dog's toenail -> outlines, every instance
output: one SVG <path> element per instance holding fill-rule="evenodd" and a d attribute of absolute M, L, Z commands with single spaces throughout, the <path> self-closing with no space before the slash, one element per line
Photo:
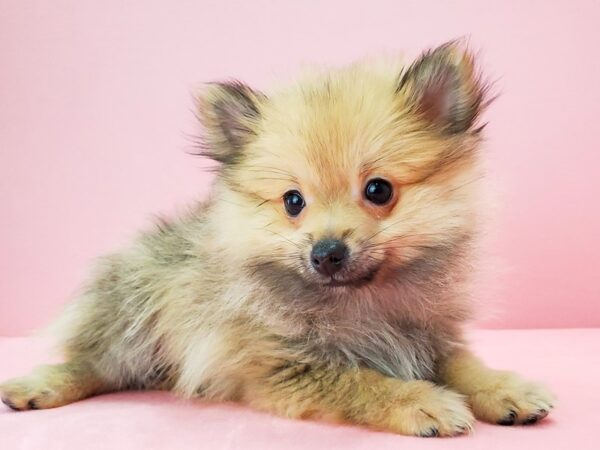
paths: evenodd
<path fill-rule="evenodd" d="M 437 429 L 438 428 L 433 427 L 428 430 L 427 431 L 420 434 L 421 437 L 437 437 L 439 433 Z"/>
<path fill-rule="evenodd" d="M 517 415 L 515 411 L 511 410 L 508 415 L 499 421 L 497 422 L 500 426 L 501 425 L 507 426 L 514 425 Z"/>
<path fill-rule="evenodd" d="M 36 410 L 40 408 L 39 407 L 37 403 L 34 399 L 30 399 L 27 404 L 28 408 L 32 410 Z"/>
<path fill-rule="evenodd" d="M 538 416 L 529 416 L 523 423 L 523 424 L 528 425 L 536 423 L 538 420 Z"/>
<path fill-rule="evenodd" d="M 1 400 L 4 404 L 13 410 L 17 411 L 21 410 L 19 408 L 7 398 L 3 397 Z"/>
<path fill-rule="evenodd" d="M 514 425 L 514 419 L 503 419 L 497 422 L 500 425 L 507 426 Z"/>

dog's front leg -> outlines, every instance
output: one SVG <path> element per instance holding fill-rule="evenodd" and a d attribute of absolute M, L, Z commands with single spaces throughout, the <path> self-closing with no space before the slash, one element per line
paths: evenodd
<path fill-rule="evenodd" d="M 439 376 L 440 382 L 465 395 L 468 399 L 476 418 L 488 422 L 502 425 L 525 424 L 531 424 L 545 417 L 553 407 L 554 399 L 547 389 L 541 385 L 524 379 L 518 375 L 511 372 L 491 369 L 486 366 L 467 349 L 461 348 L 453 353 L 440 365 Z"/>

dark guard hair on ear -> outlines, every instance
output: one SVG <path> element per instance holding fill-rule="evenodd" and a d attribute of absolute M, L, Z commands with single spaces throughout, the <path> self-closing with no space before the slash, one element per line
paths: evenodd
<path fill-rule="evenodd" d="M 253 90 L 243 83 L 235 81 L 209 83 L 198 98 L 198 108 L 199 118 L 204 128 L 200 154 L 227 165 L 232 164 L 239 158 L 241 150 L 256 134 L 260 119 L 260 103 L 267 98 L 261 93 Z"/>
<path fill-rule="evenodd" d="M 423 54 L 401 75 L 397 91 L 405 94 L 408 99 L 408 106 L 433 126 L 448 134 L 454 134 L 466 132 L 474 125 L 479 114 L 491 101 L 486 99 L 489 87 L 482 79 L 476 69 L 474 59 L 472 55 L 461 41 L 451 41 Z M 475 132 L 479 131 L 484 127 L 479 127 Z"/>

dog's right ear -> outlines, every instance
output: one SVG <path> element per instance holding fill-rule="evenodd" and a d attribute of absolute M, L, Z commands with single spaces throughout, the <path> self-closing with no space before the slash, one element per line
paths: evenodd
<path fill-rule="evenodd" d="M 261 103 L 267 99 L 262 93 L 253 90 L 243 83 L 237 81 L 209 83 L 198 97 L 198 106 L 199 118 L 204 128 L 204 133 L 202 141 L 202 154 L 216 161 L 226 164 L 232 164 L 237 160 L 243 148 L 257 133 L 261 116 Z"/>

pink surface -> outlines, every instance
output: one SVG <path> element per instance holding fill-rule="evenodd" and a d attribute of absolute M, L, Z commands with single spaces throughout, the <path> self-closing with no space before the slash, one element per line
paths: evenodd
<path fill-rule="evenodd" d="M 495 263 L 488 264 L 496 282 L 485 284 L 483 296 L 497 312 L 486 324 L 493 327 L 545 327 L 600 326 L 600 285 L 597 281 L 600 248 L 599 167 L 600 68 L 596 50 L 600 37 L 600 2 L 595 0 L 517 1 L 386 1 L 354 2 L 197 1 L 161 2 L 1 0 L 0 13 L 0 335 L 19 335 L 48 322 L 81 282 L 92 257 L 119 247 L 156 212 L 172 212 L 204 193 L 210 177 L 201 169 L 205 163 L 184 153 L 189 143 L 184 134 L 195 132 L 190 93 L 199 82 L 235 76 L 262 88 L 295 73 L 304 63 L 338 64 L 376 53 L 406 51 L 411 58 L 422 49 L 458 36 L 469 36 L 473 47 L 481 50 L 482 63 L 502 95 L 487 115 L 490 122 L 487 147 L 491 182 L 499 188 L 501 208 L 497 209 L 487 248 Z"/>
<path fill-rule="evenodd" d="M 364 430 L 354 427 L 282 419 L 234 405 L 223 405 L 179 400 L 166 393 L 127 393 L 106 395 L 52 410 L 14 412 L 0 405 L 0 448 L 13 450 L 38 449 L 153 449 L 309 449 L 313 450 L 339 448 L 347 450 L 360 449 L 477 449 L 597 449 L 597 429 L 600 422 L 600 354 L 597 350 L 600 342 L 600 329 L 573 330 L 489 330 L 476 332 L 473 337 L 476 350 L 489 363 L 497 367 L 514 369 L 534 379 L 543 380 L 558 396 L 557 406 L 549 418 L 533 426 L 505 427 L 477 423 L 473 434 L 465 437 L 441 439 L 414 438 Z M 45 360 L 42 342 L 23 338 L 2 338 L 0 342 L 0 379 L 21 374 L 35 364 Z"/>

